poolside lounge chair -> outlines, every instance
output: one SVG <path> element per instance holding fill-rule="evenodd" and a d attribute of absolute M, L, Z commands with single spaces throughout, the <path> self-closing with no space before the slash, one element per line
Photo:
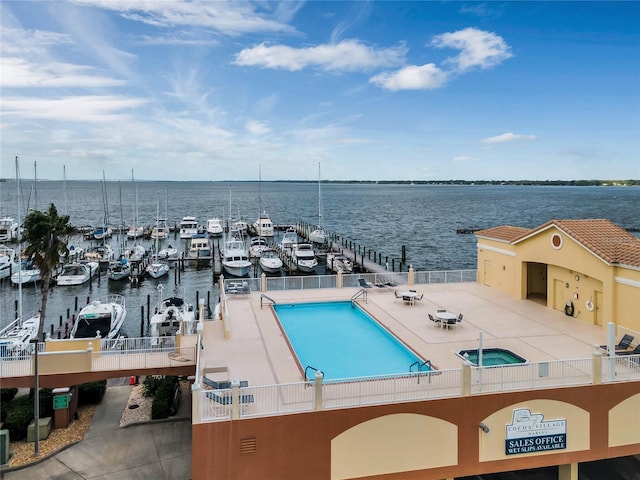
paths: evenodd
<path fill-rule="evenodd" d="M 640 355 L 640 344 L 633 349 L 632 350 L 618 351 L 615 352 L 615 355 L 623 355 L 621 356 L 630 355 Z"/>
<path fill-rule="evenodd" d="M 635 337 L 629 334 L 625 334 L 617 345 L 614 346 L 614 350 L 619 351 L 624 351 L 628 349 Z M 600 345 L 600 348 L 606 350 L 608 345 L 604 344 L 606 345 Z"/>
<path fill-rule="evenodd" d="M 372 288 L 372 285 L 369 283 L 363 278 L 359 278 L 358 281 L 359 285 L 364 288 Z"/>

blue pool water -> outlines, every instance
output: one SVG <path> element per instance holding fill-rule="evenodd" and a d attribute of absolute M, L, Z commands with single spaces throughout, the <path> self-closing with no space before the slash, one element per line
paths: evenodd
<path fill-rule="evenodd" d="M 490 366 L 510 364 L 526 363 L 528 361 L 519 355 L 509 350 L 500 348 L 483 348 L 483 366 Z M 474 365 L 478 365 L 479 356 L 479 352 L 476 348 L 471 350 L 460 350 L 457 355 L 464 359 L 466 354 L 470 363 Z"/>
<path fill-rule="evenodd" d="M 367 314 L 349 301 L 315 303 L 274 305 L 280 323 L 303 369 L 310 366 L 323 372 L 325 379 L 333 379 L 408 373 L 413 362 L 425 363 L 422 359 L 416 355 Z M 310 369 L 306 376 L 313 378 L 314 372 Z M 428 366 L 423 365 L 421 371 L 429 370 Z M 417 366 L 413 366 L 413 371 L 417 371 Z"/>

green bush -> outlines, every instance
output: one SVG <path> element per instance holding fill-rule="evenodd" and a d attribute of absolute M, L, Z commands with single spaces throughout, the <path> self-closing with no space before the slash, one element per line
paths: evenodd
<path fill-rule="evenodd" d="M 90 382 L 82 384 L 78 387 L 78 405 L 93 404 L 99 404 L 101 401 L 106 391 L 107 380 L 102 380 L 100 381 Z"/>
<path fill-rule="evenodd" d="M 178 377 L 174 376 L 169 376 L 160 378 L 152 405 L 151 416 L 152 419 L 160 419 L 167 418 L 170 414 L 171 407 L 173 400 L 173 395 L 178 383 Z"/>
<path fill-rule="evenodd" d="M 18 388 L 4 388 L 0 389 L 0 402 L 4 403 L 10 401 L 16 396 L 18 392 Z"/>
<path fill-rule="evenodd" d="M 30 395 L 22 395 L 15 398 L 7 404 L 6 418 L 3 427 L 7 429 L 12 440 L 21 440 L 26 438 L 28 425 L 34 417 L 33 412 L 33 403 L 29 396 Z"/>
<path fill-rule="evenodd" d="M 53 394 L 51 389 L 40 389 L 39 394 L 39 418 L 49 417 L 53 417 Z M 29 396 L 30 402 L 33 404 L 34 389 L 30 389 Z"/>
<path fill-rule="evenodd" d="M 163 376 L 147 376 L 143 383 L 143 395 L 146 397 L 150 397 L 155 396 L 158 389 L 165 377 Z"/>

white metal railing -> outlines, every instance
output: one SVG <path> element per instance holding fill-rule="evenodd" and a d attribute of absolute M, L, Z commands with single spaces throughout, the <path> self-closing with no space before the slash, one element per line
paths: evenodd
<path fill-rule="evenodd" d="M 407 374 L 324 381 L 321 385 L 321 409 L 332 409 L 456 397 L 463 395 L 464 384 L 463 368 L 457 369 L 415 372 Z M 484 367 L 469 367 L 471 375 L 469 393 L 473 395 L 500 392 L 530 390 L 592 384 L 595 377 L 593 358 L 588 358 Z M 313 380 L 288 384 L 245 387 L 239 389 L 241 401 L 239 418 L 308 412 L 317 408 L 315 395 L 316 386 Z M 621 381 L 640 381 L 640 354 L 626 356 L 602 357 L 602 382 Z M 201 422 L 226 420 L 232 418 L 231 400 L 224 401 L 222 397 L 231 395 L 231 390 L 202 390 L 201 406 Z"/>
<path fill-rule="evenodd" d="M 173 367 L 196 363 L 196 348 L 192 346 L 188 347 L 170 348 L 145 349 L 123 353 L 118 351 L 104 352 L 96 352 L 92 354 L 92 371 L 119 370 L 125 371 L 135 369 Z"/>

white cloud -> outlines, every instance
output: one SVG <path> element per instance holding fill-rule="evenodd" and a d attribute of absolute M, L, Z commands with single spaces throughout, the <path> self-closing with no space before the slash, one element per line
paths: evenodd
<path fill-rule="evenodd" d="M 237 55 L 234 64 L 244 66 L 258 66 L 266 68 L 296 71 L 309 67 L 316 67 L 329 71 L 354 71 L 369 70 L 375 68 L 396 66 L 402 63 L 407 50 L 404 45 L 391 48 L 377 50 L 356 40 L 346 40 L 336 44 L 329 44 L 303 48 L 295 48 L 283 45 L 270 46 L 263 43 L 252 48 L 242 50 Z"/>
<path fill-rule="evenodd" d="M 250 134 L 258 136 L 266 134 L 270 132 L 270 129 L 268 125 L 262 122 L 257 121 L 253 120 L 249 120 L 246 124 L 246 129 Z"/>
<path fill-rule="evenodd" d="M 407 66 L 395 72 L 383 72 L 371 78 L 369 82 L 386 89 L 394 91 L 401 90 L 423 90 L 439 88 L 446 83 L 448 77 L 447 73 L 441 70 L 432 63 L 420 66 Z"/>
<path fill-rule="evenodd" d="M 268 18 L 270 13 L 263 10 L 264 5 L 247 2 L 239 2 L 199 0 L 187 1 L 176 0 L 168 1 L 110 0 L 74 0 L 75 4 L 119 12 L 126 19 L 162 28 L 176 26 L 191 26 L 207 28 L 211 28 L 225 35 L 234 36 L 254 32 L 294 32 L 291 27 L 279 21 Z M 300 4 L 294 3 L 286 9 L 279 7 L 273 15 L 287 20 L 297 12 Z M 262 12 L 257 11 L 258 7 L 262 8 Z"/>
<path fill-rule="evenodd" d="M 461 50 L 460 54 L 454 57 L 447 59 L 446 63 L 454 65 L 455 70 L 459 72 L 464 72 L 472 68 L 477 67 L 484 69 L 498 65 L 512 56 L 509 45 L 499 36 L 494 33 L 480 30 L 475 28 L 468 28 L 454 32 L 446 33 L 435 36 L 430 45 L 440 48 L 451 48 Z"/>
<path fill-rule="evenodd" d="M 509 132 L 497 136 L 491 137 L 486 138 L 482 140 L 483 143 L 490 144 L 502 143 L 506 142 L 523 140 L 528 141 L 533 141 L 538 139 L 535 135 L 528 135 L 516 134 Z"/>
<path fill-rule="evenodd" d="M 473 160 L 474 159 L 470 156 L 456 156 L 451 159 L 455 162 L 465 162 Z"/>

